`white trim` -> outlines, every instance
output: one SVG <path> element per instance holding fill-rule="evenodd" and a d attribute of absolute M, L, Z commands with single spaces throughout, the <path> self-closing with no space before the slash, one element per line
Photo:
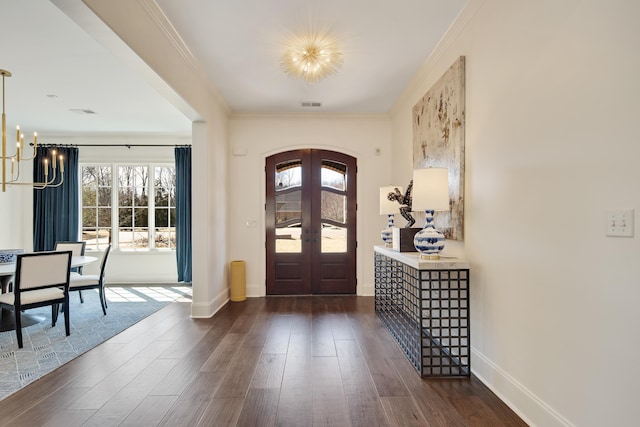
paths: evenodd
<path fill-rule="evenodd" d="M 561 427 L 576 427 L 570 422 L 527 388 L 472 346 L 472 372 L 479 379 L 523 420 L 530 426 Z"/>
<path fill-rule="evenodd" d="M 215 297 L 211 300 L 205 303 L 192 302 L 191 307 L 191 318 L 211 318 L 223 307 L 230 301 L 229 296 L 229 290 L 227 286 L 226 288 Z"/>

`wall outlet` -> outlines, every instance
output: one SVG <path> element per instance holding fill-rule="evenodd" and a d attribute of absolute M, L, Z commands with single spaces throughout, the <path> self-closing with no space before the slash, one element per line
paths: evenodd
<path fill-rule="evenodd" d="M 606 235 L 614 237 L 633 237 L 634 233 L 634 209 L 629 209 L 625 210 L 607 211 L 606 218 L 607 223 L 606 228 Z"/>

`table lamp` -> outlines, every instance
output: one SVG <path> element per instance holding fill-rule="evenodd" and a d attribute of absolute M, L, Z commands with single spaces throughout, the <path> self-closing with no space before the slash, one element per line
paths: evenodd
<path fill-rule="evenodd" d="M 399 205 L 396 200 L 390 200 L 388 196 L 391 193 L 396 193 L 397 188 L 401 195 L 404 188 L 397 186 L 387 186 L 383 187 L 380 187 L 380 215 L 388 215 L 388 222 L 387 227 L 381 231 L 381 236 L 386 247 L 392 247 L 392 229 L 394 225 L 394 214 L 399 213 Z"/>
<path fill-rule="evenodd" d="M 420 254 L 420 258 L 425 259 L 439 259 L 445 244 L 445 238 L 443 233 L 435 228 L 433 221 L 433 217 L 434 211 L 449 211 L 450 205 L 448 178 L 448 168 L 433 168 L 418 169 L 414 170 L 413 179 L 413 200 L 412 211 L 425 210 L 426 214 L 426 219 L 424 228 L 417 233 L 414 238 L 414 245 L 416 249 Z"/>

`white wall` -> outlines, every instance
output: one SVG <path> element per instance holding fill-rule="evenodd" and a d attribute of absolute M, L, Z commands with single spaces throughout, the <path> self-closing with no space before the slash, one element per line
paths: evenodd
<path fill-rule="evenodd" d="M 472 319 L 472 369 L 532 425 L 626 426 L 637 425 L 640 375 L 637 301 L 640 297 L 640 239 L 605 237 L 605 211 L 630 207 L 640 211 L 637 119 L 640 115 L 640 56 L 638 52 L 640 3 L 622 0 L 514 2 L 510 0 L 473 0 L 393 109 L 392 126 L 395 151 L 393 177 L 404 181 L 411 166 L 411 108 L 460 54 L 466 56 L 466 148 L 465 241 L 452 247 L 471 261 Z"/>
<path fill-rule="evenodd" d="M 227 261 L 226 247 L 227 228 L 218 224 L 226 224 L 227 176 L 227 122 L 228 108 L 217 92 L 208 82 L 204 72 L 156 4 L 152 2 L 132 2 L 128 0 L 85 0 L 84 3 L 109 27 L 100 27 L 96 24 L 86 29 L 111 50 L 157 83 L 160 76 L 167 94 L 193 123 L 192 134 L 193 149 L 192 156 L 193 197 L 192 214 L 193 233 L 192 237 L 193 253 L 193 294 L 192 317 L 210 317 L 229 300 L 225 268 Z"/>
<path fill-rule="evenodd" d="M 230 260 L 245 260 L 247 267 L 247 294 L 252 297 L 265 295 L 266 256 L 265 251 L 265 158 L 273 154 L 297 148 L 318 148 L 342 152 L 357 158 L 358 172 L 357 198 L 358 202 L 357 227 L 357 294 L 373 295 L 373 246 L 381 243 L 379 231 L 385 228 L 386 218 L 379 217 L 379 187 L 390 184 L 391 143 L 389 121 L 386 116 L 279 115 L 238 116 L 232 116 L 230 123 L 228 228 L 230 237 L 228 244 L 228 255 Z M 247 227 L 247 222 L 256 221 L 256 227 Z M 233 155 L 234 149 L 237 153 L 246 151 L 247 155 Z M 380 149 L 380 155 L 376 155 L 376 149 Z"/>

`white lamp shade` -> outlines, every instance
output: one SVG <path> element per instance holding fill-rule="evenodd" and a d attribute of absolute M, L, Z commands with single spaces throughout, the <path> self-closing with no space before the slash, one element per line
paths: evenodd
<path fill-rule="evenodd" d="M 392 201 L 388 199 L 388 194 L 394 192 L 397 187 L 401 194 L 403 194 L 403 188 L 398 186 L 386 186 L 384 187 L 380 187 L 380 215 L 384 215 L 395 214 L 399 213 L 399 209 L 401 205 L 396 201 Z"/>
<path fill-rule="evenodd" d="M 427 210 L 433 210 L 448 211 L 450 198 L 449 195 L 448 168 L 434 168 L 416 169 L 413 173 L 412 206 L 412 211 Z"/>

